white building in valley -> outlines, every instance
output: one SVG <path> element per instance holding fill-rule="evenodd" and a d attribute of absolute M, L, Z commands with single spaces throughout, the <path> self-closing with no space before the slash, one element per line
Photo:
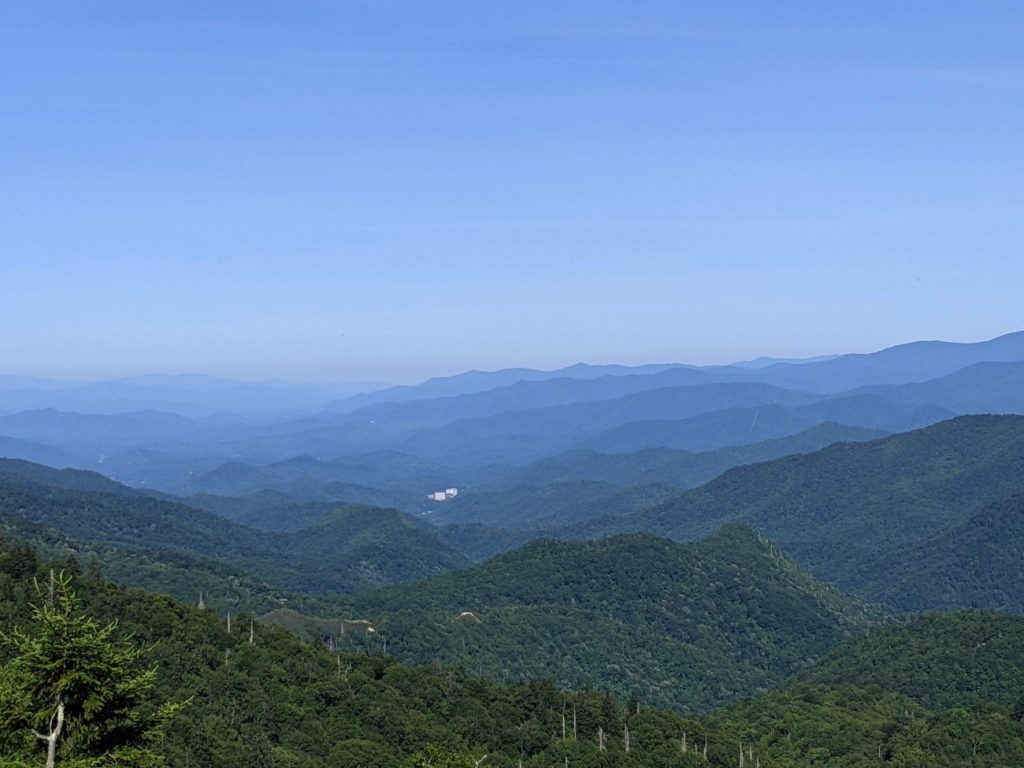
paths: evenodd
<path fill-rule="evenodd" d="M 435 501 L 444 501 L 458 496 L 459 492 L 458 488 L 451 487 L 444 490 L 434 492 L 427 494 L 428 500 Z"/>

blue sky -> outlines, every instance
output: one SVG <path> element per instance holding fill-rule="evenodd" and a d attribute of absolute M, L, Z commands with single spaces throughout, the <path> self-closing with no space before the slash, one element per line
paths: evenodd
<path fill-rule="evenodd" d="M 727 361 L 765 354 L 787 356 L 868 350 L 918 338 L 977 340 L 1024 327 L 1024 7 L 1017 3 L 644 2 L 391 2 L 49 2 L 34 0 L 0 6 L 0 372 L 78 377 L 189 371 L 253 378 L 410 380 L 474 367 L 553 366 L 574 362 Z"/>

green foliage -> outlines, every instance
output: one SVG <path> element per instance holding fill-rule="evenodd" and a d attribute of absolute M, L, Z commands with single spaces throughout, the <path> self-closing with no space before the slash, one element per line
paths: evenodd
<path fill-rule="evenodd" d="M 377 631 L 368 637 L 363 626 L 342 634 L 339 620 L 311 622 L 348 649 L 383 648 L 405 662 L 427 663 L 437 659 L 502 681 L 551 678 L 565 688 L 596 686 L 685 712 L 701 712 L 716 704 L 769 688 L 846 637 L 857 634 L 880 616 L 858 601 L 846 597 L 808 577 L 772 545 L 744 526 L 731 526 L 704 542 L 687 546 L 643 534 L 592 542 L 537 542 L 473 568 L 445 574 L 407 587 L 386 589 L 350 600 L 345 618 L 370 621 Z"/>
<path fill-rule="evenodd" d="M 656 484 L 681 490 L 697 487 L 733 467 L 817 450 L 837 442 L 865 441 L 884 437 L 887 433 L 828 422 L 823 422 L 792 436 L 748 444 L 738 444 L 703 452 L 660 447 L 628 452 L 602 453 L 591 450 L 576 450 L 537 460 L 525 466 L 510 470 L 487 484 L 487 489 L 525 494 L 527 488 L 541 490 L 548 486 L 584 481 L 605 483 L 621 487 Z M 437 511 L 445 522 L 487 521 L 469 513 L 485 511 L 477 496 L 497 499 L 495 494 L 474 491 L 458 498 Z M 502 521 L 505 525 L 525 522 L 517 517 Z"/>
<path fill-rule="evenodd" d="M 984 607 L 1024 614 L 1024 560 L 1021 555 L 1024 544 L 1024 493 L 991 504 L 965 523 L 917 545 L 897 558 L 876 561 L 863 593 L 873 599 L 887 603 L 902 611 L 948 610 L 964 607 Z"/>
<path fill-rule="evenodd" d="M 771 768 L 865 768 L 882 765 L 903 768 L 1003 768 L 1024 764 L 1024 727 L 1010 717 L 1007 709 L 991 706 L 932 712 L 897 694 L 854 687 L 797 686 L 728 708 L 709 717 L 709 726 L 725 739 Z"/>
<path fill-rule="evenodd" d="M 761 765 L 776 768 L 897 766 L 923 768 L 969 765 L 996 768 L 1024 764 L 1024 729 L 1018 716 L 1024 707 L 982 703 L 986 697 L 1009 702 L 1014 667 L 1000 664 L 1002 656 L 1012 657 L 1020 621 L 986 613 L 922 619 L 918 625 L 880 628 L 824 658 L 818 680 L 853 662 L 852 677 L 890 656 L 908 655 L 905 670 L 895 658 L 876 675 L 902 691 L 844 685 L 798 685 L 722 709 L 697 722 L 587 687 L 571 694 L 544 680 L 500 686 L 440 662 L 413 668 L 376 653 L 331 653 L 321 636 L 306 645 L 284 630 L 255 623 L 250 644 L 250 615 L 234 616 L 229 633 L 225 617 L 188 607 L 169 598 L 118 588 L 91 569 L 75 578 L 87 612 L 104 622 L 113 617 L 140 642 L 157 643 L 148 657 L 157 665 L 156 700 L 193 700 L 169 725 L 157 748 L 169 765 L 197 768 L 400 768 L 404 765 L 468 766 L 477 763 L 495 768 L 570 766 L 588 768 L 736 768 L 740 742 Z M 772 578 L 809 581 L 760 538 L 738 529 L 700 545 L 703 583 L 710 586 L 707 613 L 724 597 L 746 595 L 752 608 L 724 601 L 728 622 L 715 629 L 743 647 L 741 620 L 761 622 L 768 614 L 756 605 L 783 597 L 763 584 L 747 584 L 745 571 L 766 571 L 765 558 L 778 560 L 783 573 Z M 31 620 L 35 578 L 45 575 L 46 567 L 29 547 L 0 545 L 0 626 L 23 625 Z M 622 559 L 610 561 L 642 581 L 662 567 L 677 568 L 669 578 L 686 590 L 685 570 L 655 551 L 649 564 L 637 553 L 669 544 L 645 536 L 600 544 L 611 552 L 624 546 Z M 816 606 L 807 614 L 783 599 L 778 620 L 804 622 L 826 603 L 836 613 L 847 601 L 818 585 L 816 593 L 792 598 Z M 554 563 L 526 582 L 539 600 L 573 592 L 573 581 L 551 582 Z M 541 542 L 534 552 L 568 555 L 567 564 L 576 567 L 586 559 L 550 542 Z M 514 558 L 482 588 L 503 601 L 500 580 L 515 572 Z M 648 585 L 634 615 L 650 612 L 657 585 Z M 757 624 L 759 643 L 782 637 L 774 627 Z M 618 599 L 596 565 L 584 573 Z M 978 680 L 977 669 L 990 668 L 990 677 L 973 694 L 965 681 Z M 583 633 L 574 639 L 583 653 L 595 638 Z M 932 674 L 931 665 L 946 660 L 946 676 Z M 712 621 L 690 612 L 682 623 Z M 583 552 L 600 564 L 600 546 Z M 598 750 L 598 732 L 604 732 L 606 751 Z M 992 651 L 974 648 L 987 637 Z M 631 750 L 625 751 L 625 730 L 629 729 Z M 486 626 L 458 623 L 463 630 Z M 543 557 L 528 562 L 541 568 Z"/>
<path fill-rule="evenodd" d="M 1018 701 L 1024 692 L 1024 619 L 986 611 L 925 615 L 903 625 L 874 628 L 865 636 L 842 643 L 800 675 L 800 680 L 815 684 L 872 686 L 904 695 L 931 709 L 943 709 L 978 705 L 988 702 L 1010 705 Z"/>
<path fill-rule="evenodd" d="M 202 590 L 210 603 L 235 607 L 270 607 L 279 596 L 344 594 L 424 576 L 467 564 L 469 560 L 438 539 L 426 526 L 394 510 L 336 505 L 333 512 L 313 527 L 290 533 L 269 533 L 237 525 L 217 515 L 133 491 L 108 481 L 118 492 L 98 491 L 77 476 L 96 477 L 90 473 L 76 473 L 71 488 L 66 474 L 40 468 L 28 478 L 15 474 L 0 474 L 0 530 L 37 545 L 53 556 L 73 555 L 101 560 L 110 576 L 120 581 L 193 601 Z M 36 481 L 57 482 L 61 485 L 46 485 Z"/>
<path fill-rule="evenodd" d="M 68 576 L 51 574 L 48 594 L 38 589 L 38 601 L 33 610 L 33 632 L 17 629 L 0 637 L 10 648 L 13 658 L 0 669 L 0 749 L 6 758 L 29 761 L 40 752 L 40 744 L 54 742 L 55 752 L 63 765 L 88 765 L 153 766 L 162 762 L 151 747 L 166 722 L 180 707 L 176 705 L 153 706 L 148 699 L 156 678 L 156 668 L 141 668 L 141 659 L 147 650 L 118 637 L 116 620 L 104 625 L 81 613 Z"/>
<path fill-rule="evenodd" d="M 610 753 L 621 754 L 621 732 L 627 707 L 604 692 L 565 693 L 547 681 L 500 686 L 441 663 L 412 669 L 383 656 L 361 653 L 334 655 L 320 642 L 302 645 L 290 632 L 255 623 L 253 644 L 249 640 L 249 615 L 234 616 L 229 634 L 224 617 L 183 605 L 165 597 L 125 590 L 88 572 L 77 579 L 88 614 L 103 618 L 119 617 L 121 629 L 154 646 L 150 658 L 157 664 L 156 693 L 161 700 L 192 700 L 170 723 L 159 749 L 169 765 L 217 768 L 258 768 L 276 766 L 303 768 L 358 764 L 394 768 L 432 744 L 447 753 L 479 757 L 487 753 L 486 767 L 513 768 L 520 758 L 533 767 L 562 763 L 567 752 L 578 766 L 627 764 L 597 759 L 596 734 L 600 726 L 609 732 Z M 0 619 L 22 624 L 31 613 L 27 602 L 34 593 L 33 580 L 46 568 L 29 549 L 0 546 Z M 672 750 L 684 731 L 702 742 L 705 733 L 701 726 L 671 713 L 643 711 L 636 727 L 648 744 L 642 761 L 629 764 L 653 766 L 657 748 Z M 569 746 L 561 741 L 562 714 L 576 710 L 579 742 Z"/>
<path fill-rule="evenodd" d="M 650 483 L 638 484 L 623 488 L 612 483 L 595 480 L 565 480 L 538 487 L 521 486 L 493 492 L 468 492 L 436 506 L 433 523 L 478 523 L 502 528 L 539 529 L 532 537 L 539 538 L 546 526 L 567 525 L 605 516 L 628 514 L 662 502 L 676 495 L 679 491 L 667 485 Z"/>
<path fill-rule="evenodd" d="M 425 748 L 411 756 L 402 763 L 402 768 L 475 768 L 473 759 L 465 755 L 447 750 L 432 744 L 428 744 Z"/>
<path fill-rule="evenodd" d="M 1024 416 L 964 416 L 923 429 L 867 443 L 841 443 L 807 455 L 794 456 L 732 469 L 713 481 L 655 509 L 636 513 L 589 529 L 592 535 L 618 530 L 645 530 L 682 540 L 693 540 L 729 521 L 744 521 L 764 533 L 819 577 L 849 589 L 876 592 L 877 579 L 890 572 L 887 567 L 915 547 L 963 525 L 990 504 L 1024 490 Z M 965 603 L 952 593 L 947 607 L 990 607 L 985 603 Z M 1020 542 L 1012 542 L 1012 552 L 1019 551 Z"/>

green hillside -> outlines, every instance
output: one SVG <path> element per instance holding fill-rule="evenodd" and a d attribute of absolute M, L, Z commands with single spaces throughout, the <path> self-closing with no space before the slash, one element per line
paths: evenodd
<path fill-rule="evenodd" d="M 872 687 L 900 693 L 931 709 L 966 707 L 988 702 L 1012 705 L 1024 698 L 1024 619 L 986 611 L 923 615 L 906 624 L 874 628 L 867 635 L 840 644 L 799 676 L 802 681 L 818 684 Z"/>
<path fill-rule="evenodd" d="M 576 766 L 728 766 L 724 746 L 711 739 L 708 764 L 694 754 L 681 755 L 678 745 L 683 734 L 703 747 L 706 734 L 701 725 L 667 712 L 630 710 L 627 704 L 601 692 L 564 693 L 546 681 L 505 687 L 474 678 L 451 666 L 406 667 L 380 655 L 333 654 L 321 644 L 303 644 L 284 630 L 254 623 L 250 642 L 250 616 L 235 616 L 229 633 L 225 616 L 179 604 L 172 599 L 117 587 L 92 571 L 74 580 L 87 612 L 101 620 L 118 619 L 122 634 L 131 634 L 135 642 L 153 645 L 150 657 L 157 667 L 156 699 L 191 702 L 174 718 L 159 748 L 168 765 L 198 768 L 242 768 L 284 766 L 289 768 L 356 767 L 394 768 L 431 745 L 454 759 L 453 768 L 463 768 L 467 759 L 488 755 L 487 765 L 511 768 L 521 760 L 532 768 L 562 763 L 568 756 Z M 46 568 L 29 548 L 0 545 L 0 626 L 32 629 L 29 602 L 37 598 L 32 580 L 46 581 Z M 16 745 L 17 735 L 0 728 L 0 764 Z M 629 759 L 623 754 L 622 733 L 627 723 L 635 734 Z M 607 731 L 608 752 L 597 752 L 597 729 Z M 0 642 L 0 666 L 8 660 L 8 647 Z M 565 714 L 569 716 L 563 741 L 561 727 Z"/>
<path fill-rule="evenodd" d="M 1009 708 L 987 705 L 933 712 L 898 694 L 852 687 L 799 686 L 772 693 L 718 712 L 706 720 L 710 729 L 735 745 L 732 766 L 769 766 L 773 768 L 870 768 L 878 766 L 900 766 L 904 768 L 1007 768 L 1024 764 L 1024 728 Z M 738 762 L 739 745 L 743 745 L 745 763 Z"/>
<path fill-rule="evenodd" d="M 896 558 L 875 560 L 866 571 L 864 594 L 906 612 L 981 607 L 1024 613 L 1024 495 L 1017 495 L 992 503 L 965 523 L 911 548 Z"/>
<path fill-rule="evenodd" d="M 792 437 L 698 453 L 664 448 L 649 449 L 631 453 L 605 454 L 589 451 L 576 451 L 544 459 L 510 471 L 480 488 L 473 488 L 442 504 L 434 505 L 430 520 L 439 525 L 460 525 L 475 524 L 501 528 L 534 529 L 531 535 L 510 538 L 516 541 L 539 537 L 565 526 L 610 516 L 627 515 L 671 499 L 683 489 L 692 488 L 713 478 L 732 467 L 787 455 L 814 451 L 837 442 L 875 440 L 886 433 L 831 423 L 823 423 Z M 493 554 L 503 550 L 497 547 L 467 545 L 463 550 L 471 554 Z"/>
<path fill-rule="evenodd" d="M 467 564 L 469 560 L 436 537 L 426 526 L 394 510 L 339 505 L 313 528 L 290 533 L 268 533 L 239 525 L 217 515 L 146 495 L 115 484 L 113 493 L 45 485 L 20 475 L 0 473 L 0 528 L 57 556 L 71 554 L 86 560 L 95 559 L 124 583 L 165 592 L 186 600 L 196 599 L 202 589 L 210 599 L 232 605 L 251 605 L 251 600 L 287 595 L 325 596 L 351 593 L 402 580 L 412 580 Z M 31 469 L 31 478 L 47 479 L 43 471 Z M 77 473 L 87 479 L 106 480 L 90 473 Z"/>
<path fill-rule="evenodd" d="M 660 483 L 682 489 L 696 487 L 735 466 L 769 460 L 792 454 L 812 452 L 837 442 L 860 442 L 884 437 L 888 433 L 824 421 L 796 435 L 750 444 L 738 444 L 710 451 L 698 452 L 668 448 L 652 448 L 626 453 L 600 453 L 590 450 L 580 450 L 545 458 L 513 470 L 493 484 L 505 489 L 526 485 L 539 486 L 581 480 L 600 481 L 625 486 L 646 483 Z"/>
<path fill-rule="evenodd" d="M 656 508 L 593 527 L 592 534 L 618 530 L 645 530 L 683 540 L 694 540 L 728 521 L 744 521 L 763 532 L 819 577 L 849 588 L 863 588 L 872 581 L 877 562 L 894 560 L 913 547 L 963 524 L 991 503 L 1024 490 L 1024 416 L 964 416 L 923 429 L 867 443 L 840 443 L 816 452 L 732 469 L 713 481 Z"/>
<path fill-rule="evenodd" d="M 552 678 L 565 687 L 596 686 L 688 712 L 702 711 L 719 702 L 767 688 L 826 651 L 840 639 L 859 633 L 879 616 L 874 610 L 814 581 L 771 544 L 745 526 L 730 526 L 703 542 L 686 546 L 646 535 L 632 535 L 594 542 L 538 541 L 471 569 L 444 574 L 410 586 L 380 590 L 351 600 L 344 618 L 371 622 L 388 651 L 401 660 L 418 663 L 442 660 L 503 681 Z M 340 622 L 320 624 L 320 631 L 342 636 Z M 347 632 L 345 641 L 361 648 L 362 634 Z"/>
<path fill-rule="evenodd" d="M 539 487 L 522 485 L 499 491 L 469 491 L 443 503 L 434 505 L 430 518 L 436 524 L 476 524 L 515 529 L 568 525 L 609 516 L 629 514 L 661 503 L 677 495 L 679 490 L 661 483 L 644 483 L 625 487 L 601 480 L 566 480 L 553 482 Z"/>
<path fill-rule="evenodd" d="M 699 722 L 652 708 L 644 701 L 624 701 L 592 687 L 572 694 L 544 681 L 505 686 L 482 680 L 441 662 L 413 668 L 376 653 L 334 653 L 321 642 L 303 644 L 288 632 L 234 615 L 229 632 L 226 616 L 178 604 L 173 599 L 120 588 L 92 569 L 74 579 L 85 610 L 100 620 L 119 619 L 119 633 L 149 645 L 157 673 L 153 701 L 188 701 L 156 746 L 167 765 L 200 768 L 248 768 L 252 766 L 401 768 L 424 764 L 465 768 L 478 764 L 532 768 L 569 764 L 583 768 L 736 768 L 742 744 L 744 766 L 795 768 L 892 766 L 1006 768 L 1024 761 L 1024 730 L 1014 708 L 978 701 L 991 694 L 1001 701 L 1008 686 L 968 692 L 955 709 L 929 709 L 894 689 L 801 684 L 715 711 Z M 885 656 L 915 648 L 934 643 L 939 655 L 927 652 L 914 661 L 950 661 L 948 681 L 975 676 L 971 666 L 956 674 L 956 663 L 972 657 L 971 641 L 989 630 L 1002 637 L 1004 620 L 992 614 L 967 615 L 965 633 L 956 632 L 949 656 L 940 647 L 950 633 L 941 627 L 935 636 L 927 620 L 914 627 L 876 628 L 869 637 L 841 646 L 807 674 L 826 674 L 859 647 L 858 657 L 885 662 Z M 37 597 L 34 582 L 46 582 L 48 566 L 78 571 L 75 562 L 43 564 L 31 548 L 0 543 L 0 625 L 33 630 L 29 602 Z M 926 665 L 892 680 L 892 688 L 915 689 L 932 673 Z M 19 735 L 0 728 L 0 763 L 20 742 Z M 0 642 L 0 669 L 9 659 L 9 648 Z M 888 683 L 884 669 L 876 679 Z"/>

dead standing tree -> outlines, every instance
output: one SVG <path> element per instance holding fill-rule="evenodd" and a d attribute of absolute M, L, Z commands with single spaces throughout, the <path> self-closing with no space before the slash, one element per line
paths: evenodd
<path fill-rule="evenodd" d="M 49 724 L 49 731 L 45 736 L 32 728 L 32 733 L 40 740 L 47 743 L 47 751 L 46 768 L 53 768 L 56 764 L 56 753 L 58 741 L 63 731 L 65 714 L 64 703 L 58 699 L 58 704 Z"/>

